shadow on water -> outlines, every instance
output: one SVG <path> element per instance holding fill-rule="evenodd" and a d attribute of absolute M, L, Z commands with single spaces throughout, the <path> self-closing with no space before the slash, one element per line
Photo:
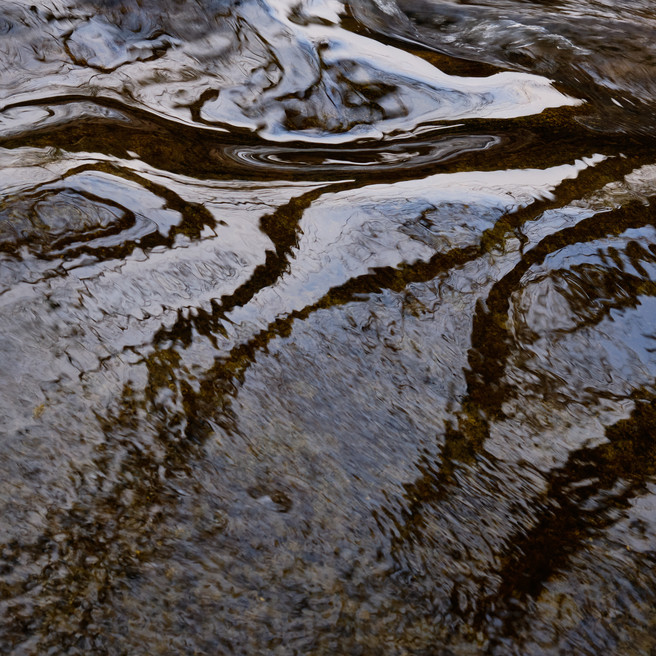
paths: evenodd
<path fill-rule="evenodd" d="M 506 537 L 504 549 L 497 556 L 500 565 L 494 591 L 481 596 L 475 603 L 474 625 L 492 638 L 487 650 L 510 648 L 513 638 L 518 638 L 518 624 L 530 635 L 531 599 L 537 599 L 551 578 L 569 569 L 572 558 L 588 546 L 587 542 L 622 517 L 615 511 L 626 508 L 633 499 L 645 493 L 653 475 L 654 398 L 651 387 L 630 394 L 636 406 L 630 417 L 606 428 L 605 442 L 598 447 L 586 447 L 570 452 L 567 463 L 548 472 L 544 489 L 533 502 L 531 525 L 521 524 L 517 532 Z M 528 270 L 565 246 L 596 240 L 654 223 L 653 205 L 627 207 L 582 221 L 574 227 L 549 236 L 527 252 L 519 263 L 493 286 L 485 301 L 480 301 L 474 319 L 467 374 L 467 392 L 455 420 L 446 424 L 438 462 L 434 463 L 423 457 L 416 465 L 423 475 L 407 485 L 400 510 L 385 509 L 379 520 L 382 526 L 392 519 L 395 550 L 401 565 L 407 552 L 432 548 L 430 518 L 480 466 L 484 472 L 504 465 L 486 451 L 485 444 L 490 434 L 490 425 L 504 420 L 503 405 L 519 391 L 505 380 L 507 363 L 517 346 L 508 329 L 511 297 L 520 287 Z M 646 249 L 633 240 L 626 248 L 635 273 L 618 273 L 603 287 L 597 279 L 585 299 L 589 304 L 592 293 L 605 294 L 602 309 L 577 325 L 576 330 L 594 327 L 616 310 L 638 307 L 641 297 L 653 297 L 656 289 L 640 262 L 655 263 L 656 247 L 653 243 Z"/>
<path fill-rule="evenodd" d="M 177 500 L 167 481 L 181 476 L 194 478 L 194 462 L 202 456 L 203 443 L 218 429 L 228 434 L 237 429 L 233 401 L 248 369 L 273 340 L 290 336 L 294 322 L 306 320 L 313 312 L 355 302 L 384 290 L 402 291 L 413 284 L 426 282 L 484 256 L 491 244 L 455 250 L 412 265 L 383 269 L 346 281 L 309 306 L 276 319 L 264 329 L 217 358 L 194 387 L 181 375 L 179 350 L 190 347 L 194 334 L 214 336 L 231 310 L 248 304 L 258 292 L 278 280 L 292 263 L 291 250 L 298 245 L 298 222 L 305 209 L 324 192 L 314 191 L 296 199 L 262 221 L 262 227 L 277 247 L 244 285 L 217 303 L 214 313 L 178 320 L 171 329 L 159 332 L 153 342 L 157 347 L 147 359 L 148 383 L 142 394 L 127 385 L 117 411 L 99 419 L 105 437 L 91 468 L 101 476 L 100 488 L 79 472 L 78 501 L 65 513 L 50 517 L 51 529 L 33 545 L 6 545 L 5 564 L 32 552 L 36 561 L 48 563 L 38 574 L 7 594 L 16 599 L 36 585 L 44 585 L 42 624 L 32 625 L 29 630 L 49 636 L 41 647 L 51 644 L 72 648 L 77 640 L 100 649 L 104 643 L 91 629 L 94 603 L 106 604 L 127 581 L 140 575 L 140 566 L 155 556 L 148 536 L 165 517 L 167 508 Z M 504 626 L 497 634 L 506 639 L 523 614 L 512 606 L 538 594 L 541 586 L 556 571 L 563 568 L 593 530 L 600 531 L 616 518 L 605 518 L 607 508 L 620 507 L 641 490 L 651 473 L 648 450 L 641 460 L 645 470 L 632 470 L 632 457 L 648 448 L 649 403 L 640 402 L 632 418 L 608 429 L 608 445 L 575 451 L 564 468 L 551 471 L 535 527 L 509 538 L 511 552 L 498 554 L 504 564 L 500 572 L 501 584 L 492 597 L 479 600 L 475 627 L 501 617 Z M 489 422 L 501 419 L 503 399 L 514 392 L 503 384 L 504 368 L 514 345 L 503 329 L 511 295 L 529 268 L 565 246 L 594 240 L 652 223 L 651 210 L 629 207 L 594 217 L 544 239 L 526 253 L 508 274 L 495 283 L 474 317 L 465 398 L 455 426 L 446 427 L 438 469 L 418 463 L 423 478 L 406 485 L 408 505 L 402 509 L 403 524 L 392 544 L 392 554 L 422 544 L 423 509 L 436 508 L 458 482 L 458 469 L 465 473 L 483 455 Z M 631 482 L 609 499 L 604 495 L 620 479 Z M 602 506 L 582 513 L 581 507 L 597 497 L 604 497 Z M 617 307 L 636 305 L 636 295 L 618 299 Z M 272 498 L 283 510 L 289 501 L 282 492 Z M 152 434 L 152 444 L 139 443 L 144 430 Z M 169 395 L 163 404 L 158 398 L 163 390 L 173 391 L 174 403 Z M 66 573 L 60 579 L 54 574 L 54 562 Z M 635 289 L 642 295 L 650 291 L 642 285 Z M 555 203 L 547 201 L 533 216 Z M 73 627 L 61 634 L 61 624 Z M 561 203 L 575 190 L 560 197 Z M 579 480 L 590 484 L 578 488 Z M 587 481 L 594 469 L 594 482 Z"/>

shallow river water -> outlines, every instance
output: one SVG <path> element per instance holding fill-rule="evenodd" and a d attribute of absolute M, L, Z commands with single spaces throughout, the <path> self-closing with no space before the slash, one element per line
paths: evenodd
<path fill-rule="evenodd" d="M 0 5 L 0 653 L 20 655 L 324 655 L 656 655 L 656 10 L 649 0 L 358 0 L 1 0 Z"/>

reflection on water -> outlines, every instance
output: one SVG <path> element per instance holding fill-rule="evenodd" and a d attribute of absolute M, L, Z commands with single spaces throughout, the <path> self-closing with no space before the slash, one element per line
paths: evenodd
<path fill-rule="evenodd" d="M 0 505 L 0 652 L 10 654 L 647 654 L 656 649 L 656 329 L 656 163 L 653 155 L 656 53 L 652 41 L 656 17 L 649 3 L 367 1 L 351 5 L 335 0 L 157 1 L 9 0 L 0 7 Z"/>

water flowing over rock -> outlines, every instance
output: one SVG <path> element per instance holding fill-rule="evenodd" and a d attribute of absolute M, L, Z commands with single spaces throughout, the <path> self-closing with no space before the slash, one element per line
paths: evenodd
<path fill-rule="evenodd" d="M 656 141 L 656 13 L 649 2 L 433 0 L 185 0 L 5 0 L 0 7 L 0 648 L 2 654 L 348 654 L 375 655 L 648 654 L 656 650 Z"/>

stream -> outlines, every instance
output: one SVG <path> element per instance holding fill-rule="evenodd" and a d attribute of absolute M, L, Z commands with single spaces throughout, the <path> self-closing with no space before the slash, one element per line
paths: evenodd
<path fill-rule="evenodd" d="M 649 0 L 142 0 L 3 0 L 0 4 L 0 653 L 9 655 L 412 656 L 656 655 L 656 7 Z"/>

